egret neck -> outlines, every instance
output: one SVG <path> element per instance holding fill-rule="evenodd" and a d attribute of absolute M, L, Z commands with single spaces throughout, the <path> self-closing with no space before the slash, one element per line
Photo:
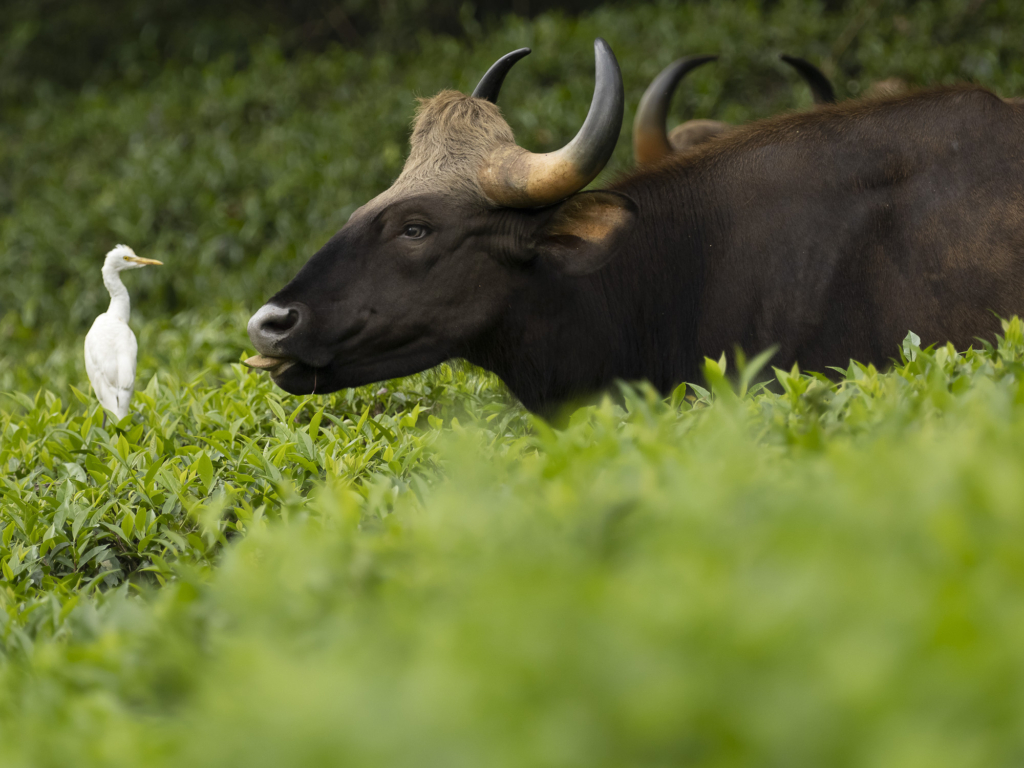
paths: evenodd
<path fill-rule="evenodd" d="M 119 271 L 113 264 L 105 264 L 102 270 L 102 276 L 104 284 L 110 295 L 111 299 L 107 314 L 127 323 L 130 316 L 130 299 L 129 294 L 121 279 Z"/>

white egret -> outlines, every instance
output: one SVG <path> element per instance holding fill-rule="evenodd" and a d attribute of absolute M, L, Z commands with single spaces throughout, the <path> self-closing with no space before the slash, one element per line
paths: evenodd
<path fill-rule="evenodd" d="M 102 270 L 103 282 L 111 297 L 109 309 L 97 317 L 85 339 L 85 360 L 88 377 L 102 407 L 114 414 L 118 421 L 127 415 L 134 388 L 137 357 L 137 341 L 128 324 L 130 313 L 130 299 L 119 273 L 123 270 L 140 268 L 147 265 L 162 265 L 160 261 L 138 257 L 127 245 L 118 245 L 107 253 Z"/>

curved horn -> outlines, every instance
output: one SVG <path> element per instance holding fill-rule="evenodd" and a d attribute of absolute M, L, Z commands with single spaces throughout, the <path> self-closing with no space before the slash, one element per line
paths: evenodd
<path fill-rule="evenodd" d="M 595 88 L 590 110 L 578 134 L 563 148 L 546 154 L 534 154 L 514 144 L 501 146 L 494 151 L 479 172 L 479 182 L 484 193 L 493 203 L 516 208 L 539 207 L 559 202 L 581 189 L 598 175 L 612 154 L 620 132 L 624 108 L 624 95 L 621 75 L 615 56 L 605 40 L 595 39 Z"/>
<path fill-rule="evenodd" d="M 501 87 L 506 76 L 514 64 L 527 55 L 531 53 L 531 49 L 524 47 L 507 54 L 495 62 L 482 77 L 471 95 L 478 98 L 482 98 L 492 103 L 496 103 Z"/>
<path fill-rule="evenodd" d="M 819 69 L 809 62 L 803 59 L 782 54 L 780 59 L 796 70 L 810 87 L 815 104 L 831 104 L 836 102 L 833 86 L 829 80 Z"/>
<path fill-rule="evenodd" d="M 666 122 L 671 98 L 679 82 L 689 71 L 719 57 L 712 55 L 682 57 L 669 65 L 656 76 L 644 93 L 639 103 L 633 126 L 634 159 L 641 164 L 652 163 L 673 152 L 666 130 Z"/>

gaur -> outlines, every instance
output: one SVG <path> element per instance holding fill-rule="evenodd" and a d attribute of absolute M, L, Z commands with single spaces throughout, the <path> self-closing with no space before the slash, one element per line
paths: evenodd
<path fill-rule="evenodd" d="M 910 329 L 926 344 L 950 341 L 962 348 L 999 330 L 998 317 L 1024 312 L 1024 110 L 979 87 L 961 86 L 906 93 L 888 99 L 846 102 L 744 125 L 695 150 L 637 169 L 600 191 L 579 191 L 601 171 L 617 141 L 623 113 L 623 83 L 608 44 L 596 41 L 597 85 L 589 114 L 577 136 L 560 151 L 535 155 L 519 147 L 494 101 L 510 61 L 498 61 L 471 96 L 446 90 L 420 104 L 407 161 L 395 184 L 362 207 L 249 322 L 249 335 L 259 354 L 250 364 L 268 369 L 280 387 L 295 394 L 322 393 L 410 374 L 458 357 L 495 372 L 528 409 L 548 415 L 561 404 L 600 392 L 618 379 L 648 380 L 665 393 L 683 381 L 699 381 L 702 360 L 738 346 L 751 353 L 776 345 L 773 364 L 821 371 L 856 360 L 884 365 Z"/>

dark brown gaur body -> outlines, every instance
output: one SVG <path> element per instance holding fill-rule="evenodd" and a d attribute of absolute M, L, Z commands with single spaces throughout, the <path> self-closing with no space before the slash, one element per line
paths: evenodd
<path fill-rule="evenodd" d="M 637 229 L 656 224 L 643 216 L 654 208 L 644 200 L 700 199 L 700 222 L 682 229 L 704 233 L 691 266 L 701 277 L 695 346 L 710 355 L 735 343 L 751 351 L 780 344 L 775 363 L 822 371 L 853 359 L 880 364 L 891 358 L 908 330 L 918 332 L 925 344 L 950 341 L 963 348 L 999 330 L 998 316 L 1024 312 L 1024 112 L 981 88 L 961 87 L 918 92 L 886 100 L 823 106 L 812 112 L 779 117 L 740 128 L 693 155 L 671 159 L 653 171 L 637 173 L 611 187 L 637 200 L 642 215 Z M 661 227 L 666 239 L 687 237 L 681 229 Z"/>
<path fill-rule="evenodd" d="M 773 365 L 823 371 L 854 359 L 884 365 L 911 329 L 927 344 L 951 341 L 963 348 L 999 330 L 997 316 L 1024 312 L 1024 109 L 977 87 L 957 87 L 838 104 L 749 124 L 689 153 L 637 170 L 603 191 L 575 193 L 562 202 L 516 207 L 486 197 L 477 174 L 496 144 L 511 141 L 506 125 L 490 101 L 447 92 L 423 104 L 414 132 L 409 162 L 395 186 L 360 210 L 249 323 L 250 338 L 261 354 L 252 364 L 271 369 L 277 383 L 291 393 L 325 392 L 409 374 L 458 356 L 497 373 L 528 409 L 543 413 L 606 388 L 618 379 L 648 380 L 665 393 L 682 381 L 699 381 L 702 360 L 739 346 L 751 353 L 777 344 Z M 603 126 L 590 157 L 605 152 L 611 125 Z M 606 76 L 597 93 L 613 88 Z"/>

